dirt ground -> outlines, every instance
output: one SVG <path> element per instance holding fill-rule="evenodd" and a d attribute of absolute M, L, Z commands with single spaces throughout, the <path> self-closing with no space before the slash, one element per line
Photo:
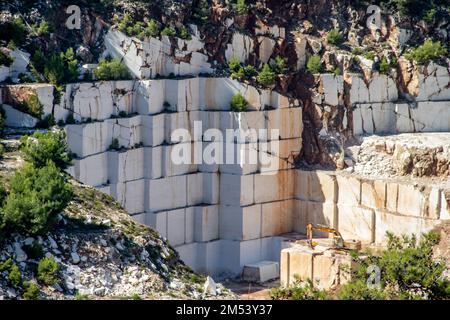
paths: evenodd
<path fill-rule="evenodd" d="M 271 281 L 266 283 L 260 284 L 234 280 L 229 280 L 221 284 L 239 296 L 241 300 L 270 300 L 270 288 L 279 286 L 279 280 Z"/>

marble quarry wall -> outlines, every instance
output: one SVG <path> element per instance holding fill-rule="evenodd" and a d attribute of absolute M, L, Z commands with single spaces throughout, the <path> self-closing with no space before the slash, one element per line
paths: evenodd
<path fill-rule="evenodd" d="M 358 175 L 341 172 L 323 171 L 311 171 L 295 170 L 295 197 L 294 232 L 305 233 L 307 223 L 321 224 L 335 228 L 341 233 L 344 239 L 358 239 L 367 244 L 373 243 L 381 244 L 386 242 L 386 230 L 398 235 L 405 234 L 419 234 L 429 231 L 443 220 L 448 220 L 450 216 L 450 205 L 449 190 L 445 188 L 428 184 L 416 185 L 394 179 L 364 178 Z M 317 236 L 328 236 L 321 233 Z"/>
<path fill-rule="evenodd" d="M 448 191 L 438 187 L 408 184 L 392 179 L 369 179 L 341 172 L 307 171 L 295 169 L 295 159 L 302 149 L 302 109 L 297 101 L 270 90 L 263 90 L 226 78 L 196 78 L 184 79 L 112 81 L 68 84 L 58 101 L 54 101 L 52 85 L 14 85 L 3 88 L 1 101 L 7 114 L 7 124 L 11 126 L 35 126 L 34 118 L 9 106 L 12 97 L 23 97 L 32 92 L 37 95 L 46 114 L 53 114 L 56 121 L 65 120 L 71 113 L 77 122 L 65 125 L 69 147 L 77 156 L 69 171 L 75 178 L 111 195 L 121 203 L 135 219 L 156 229 L 176 248 L 185 262 L 198 271 L 216 275 L 228 274 L 239 275 L 245 265 L 262 261 L 279 261 L 282 242 L 289 233 L 305 233 L 306 223 L 329 225 L 339 230 L 345 238 L 355 238 L 367 243 L 384 243 L 387 230 L 400 234 L 425 232 L 444 219 L 450 219 Z M 432 131 L 448 131 L 445 114 L 449 110 L 445 88 L 428 100 L 412 105 L 399 103 L 395 84 L 388 77 L 378 76 L 368 85 L 358 77 L 351 78 L 351 88 L 341 76 L 322 75 L 322 91 L 315 97 L 316 103 L 333 106 L 344 103 L 344 92 L 350 90 L 350 101 L 355 104 L 352 121 L 355 134 L 412 131 L 426 131 L 426 127 L 417 130 L 416 123 L 427 123 Z M 212 141 L 219 142 L 225 137 L 225 129 L 278 129 L 277 135 L 258 136 L 249 131 L 218 148 L 222 157 L 233 150 L 234 164 L 195 163 L 174 164 L 171 157 L 172 151 L 184 146 L 200 154 L 210 147 Z M 247 112 L 237 113 L 230 111 L 230 99 L 237 92 L 241 92 L 250 105 Z M 172 141 L 172 132 L 181 127 L 189 133 L 188 140 Z M 244 161 L 241 151 L 256 152 L 258 161 L 251 164 Z M 401 105 L 405 106 L 409 122 L 404 122 L 395 108 Z M 224 135 L 218 138 L 208 134 L 208 129 L 216 129 Z M 387 110 L 373 108 L 377 104 L 390 106 Z M 424 114 L 420 113 L 420 104 L 429 106 Z M 269 159 L 271 166 L 260 160 L 262 154 Z M 196 127 L 196 121 L 201 121 L 201 128 Z M 443 126 L 437 126 L 435 121 L 441 121 Z M 371 108 L 360 107 L 371 103 Z"/>
<path fill-rule="evenodd" d="M 354 135 L 389 134 L 420 132 L 450 132 L 450 93 L 448 69 L 444 67 L 431 63 L 415 75 L 418 80 L 408 89 L 415 95 L 400 97 L 398 93 L 398 84 L 391 78 L 385 75 L 374 74 L 368 83 L 361 75 L 352 74 L 344 76 L 336 76 L 332 74 L 326 74 L 320 75 L 320 85 L 313 99 L 314 105 L 324 113 L 332 113 L 335 107 L 348 105 L 342 120 L 343 127 L 349 128 Z M 324 129 L 328 133 L 326 125 Z"/>
<path fill-rule="evenodd" d="M 204 49 L 204 43 L 195 35 L 189 40 L 185 40 L 177 38 L 172 42 L 168 36 L 163 36 L 159 39 L 150 37 L 143 41 L 136 38 L 129 37 L 119 31 L 113 30 L 109 30 L 105 37 L 104 42 L 106 49 L 104 53 L 105 56 L 109 55 L 115 58 L 120 58 L 136 78 L 143 79 L 153 78 L 157 76 L 167 76 L 172 75 L 176 76 L 193 75 L 212 73 L 211 65 L 208 61 L 208 57 Z"/>
<path fill-rule="evenodd" d="M 297 102 L 270 90 L 259 90 L 226 78 L 193 78 L 180 80 L 156 80 L 103 82 L 68 85 L 61 101 L 80 123 L 65 125 L 69 147 L 78 156 L 69 171 L 79 181 L 93 186 L 117 199 L 135 219 L 156 229 L 177 249 L 184 261 L 196 270 L 213 274 L 239 274 L 245 264 L 265 260 L 278 260 L 279 235 L 293 231 L 292 223 L 294 188 L 294 160 L 301 150 L 302 114 Z M 173 150 L 183 144 L 201 152 L 211 146 L 210 128 L 217 129 L 225 135 L 225 129 L 277 129 L 276 135 L 259 136 L 250 132 L 225 143 L 222 150 L 224 158 L 231 151 L 234 155 L 234 163 L 204 163 L 174 164 L 171 157 Z M 229 111 L 231 96 L 240 91 L 249 103 L 248 112 L 237 113 Z M 179 143 L 171 141 L 171 132 L 184 127 L 190 134 L 190 140 Z M 258 155 L 256 163 L 247 163 L 241 154 L 242 150 L 249 152 L 253 151 Z M 112 150 L 111 145 L 116 138 L 121 150 Z M 195 131 L 195 121 L 201 121 L 201 131 Z"/>

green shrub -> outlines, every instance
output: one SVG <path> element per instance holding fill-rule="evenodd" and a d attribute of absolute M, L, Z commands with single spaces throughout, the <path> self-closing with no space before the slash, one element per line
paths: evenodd
<path fill-rule="evenodd" d="M 196 6 L 193 9 L 193 17 L 195 21 L 199 24 L 203 25 L 207 23 L 209 21 L 211 14 L 211 5 L 208 0 L 201 0 L 199 1 L 198 1 Z"/>
<path fill-rule="evenodd" d="M 8 55 L 6 54 L 1 50 L 0 51 L 0 65 L 2 65 L 8 67 L 14 62 L 14 59 Z"/>
<path fill-rule="evenodd" d="M 184 27 L 186 26 L 181 26 L 178 31 L 178 34 L 179 38 L 187 40 L 190 40 L 192 38 L 190 33 L 189 32 L 188 28 Z"/>
<path fill-rule="evenodd" d="M 125 13 L 120 20 L 119 16 L 115 15 L 113 19 L 114 22 L 119 22 L 118 25 L 118 30 L 128 35 L 128 36 L 132 36 L 134 34 L 130 34 L 127 32 L 134 29 L 129 29 L 131 25 L 133 20 L 130 14 L 129 13 Z"/>
<path fill-rule="evenodd" d="M 392 5 L 399 11 L 401 15 L 405 17 L 409 17 L 422 18 L 428 12 L 433 9 L 437 9 L 437 4 L 441 3 L 445 9 L 445 1 L 441 1 L 419 0 L 390 0 L 391 5 Z"/>
<path fill-rule="evenodd" d="M 14 265 L 14 261 L 10 258 L 4 261 L 5 262 L 0 262 L 0 272 L 4 272 L 5 271 L 9 272 L 9 271 L 12 267 Z"/>
<path fill-rule="evenodd" d="M 32 25 L 32 28 L 35 33 L 39 36 L 46 36 L 50 33 L 51 29 L 49 24 L 46 20 L 42 20 L 39 24 L 37 23 Z"/>
<path fill-rule="evenodd" d="M 411 50 L 405 55 L 408 59 L 416 62 L 420 64 L 423 64 L 429 61 L 435 61 L 446 56 L 448 54 L 448 50 L 438 41 L 434 42 L 434 41 L 428 38 L 423 44 L 416 48 Z"/>
<path fill-rule="evenodd" d="M 42 117 L 43 113 L 43 106 L 38 97 L 36 94 L 33 94 L 29 96 L 27 100 L 22 101 L 18 106 L 18 108 L 22 111 L 31 115 L 39 119 Z"/>
<path fill-rule="evenodd" d="M 59 266 L 58 264 L 53 257 L 47 258 L 49 257 L 43 257 L 45 258 L 41 259 L 38 265 L 37 278 L 40 282 L 46 285 L 53 285 L 57 283 L 58 281 L 58 274 Z"/>
<path fill-rule="evenodd" d="M 342 75 L 342 71 L 339 67 L 335 67 L 337 68 L 334 68 L 333 73 L 335 76 L 339 76 Z"/>
<path fill-rule="evenodd" d="M 344 40 L 344 38 L 342 34 L 339 29 L 334 29 L 330 31 L 329 31 L 327 35 L 327 41 L 330 45 L 337 46 L 341 44 Z"/>
<path fill-rule="evenodd" d="M 13 264 L 9 270 L 8 277 L 8 282 L 11 286 L 16 287 L 16 288 L 20 286 L 22 279 L 22 275 L 17 265 L 15 264 Z"/>
<path fill-rule="evenodd" d="M 142 40 L 145 37 L 158 37 L 160 33 L 160 28 L 159 24 L 156 20 L 152 19 L 146 23 L 139 21 L 135 22 L 135 21 L 129 13 L 125 13 L 121 19 L 118 15 L 113 16 L 113 21 L 118 24 L 118 30 L 124 33 L 128 36 L 135 36 Z"/>
<path fill-rule="evenodd" d="M 28 300 L 38 300 L 39 298 L 40 290 L 37 284 L 36 284 L 32 282 L 25 282 L 23 286 L 24 289 L 23 294 L 23 299 Z"/>
<path fill-rule="evenodd" d="M 56 122 L 54 117 L 52 114 L 48 114 L 36 124 L 36 128 L 38 128 L 47 129 L 56 125 Z"/>
<path fill-rule="evenodd" d="M 37 168 L 31 164 L 27 163 L 20 171 L 16 171 L 11 180 L 10 187 L 10 192 L 6 198 L 2 213 L 6 231 L 13 232 L 21 232 L 27 234 L 36 235 L 44 233 L 52 227 L 58 213 L 62 211 L 72 198 L 72 189 L 70 184 L 66 182 L 66 178 L 55 165 L 52 161 L 48 161 L 45 167 Z"/>
<path fill-rule="evenodd" d="M 143 35 L 149 37 L 158 37 L 160 32 L 160 28 L 158 22 L 153 19 L 151 19 L 147 24 L 143 31 Z"/>
<path fill-rule="evenodd" d="M 45 78 L 49 82 L 54 85 L 59 85 L 65 83 L 75 82 L 78 81 L 79 74 L 78 69 L 78 60 L 76 59 L 74 50 L 70 47 L 66 52 L 62 52 L 55 54 L 51 55 L 49 60 L 42 56 L 42 53 L 38 53 L 36 57 L 33 57 L 32 61 L 33 65 L 37 71 L 42 72 Z M 42 59 L 44 61 L 37 62 L 38 59 Z M 42 68 L 43 63 L 43 70 L 39 70 Z"/>
<path fill-rule="evenodd" d="M 26 39 L 28 31 L 26 26 L 21 17 L 16 17 L 9 21 L 1 24 L 0 27 L 1 30 L 0 35 L 0 40 L 4 40 L 8 44 L 8 48 L 14 49 L 23 45 Z"/>
<path fill-rule="evenodd" d="M 236 12 L 239 14 L 246 14 L 248 11 L 248 7 L 245 0 L 237 0 L 236 3 Z"/>
<path fill-rule="evenodd" d="M 248 78 L 257 75 L 257 72 L 254 66 L 250 65 L 248 65 L 243 68 L 243 70 L 244 76 Z"/>
<path fill-rule="evenodd" d="M 160 34 L 162 35 L 160 36 L 164 36 L 175 37 L 177 35 L 176 31 L 173 27 L 169 26 L 166 27 L 162 30 Z"/>
<path fill-rule="evenodd" d="M 232 97 L 230 107 L 232 111 L 237 112 L 242 112 L 247 110 L 248 104 L 247 102 L 241 93 L 237 93 Z"/>
<path fill-rule="evenodd" d="M 20 82 L 21 83 L 30 83 L 34 82 L 34 80 L 30 78 L 27 74 L 23 73 L 20 73 L 18 77 L 18 79 Z"/>
<path fill-rule="evenodd" d="M 3 157 L 4 152 L 5 154 L 5 149 L 4 145 L 0 143 L 0 159 L 4 158 Z"/>
<path fill-rule="evenodd" d="M 310 73 L 314 74 L 321 73 L 322 69 L 322 65 L 321 58 L 319 55 L 314 55 L 310 57 L 307 62 L 307 69 Z"/>
<path fill-rule="evenodd" d="M 109 147 L 109 150 L 116 150 L 116 151 L 120 149 L 120 147 L 119 140 L 116 138 L 115 137 L 112 141 L 112 142 Z"/>
<path fill-rule="evenodd" d="M 355 55 L 360 55 L 364 52 L 363 51 L 361 48 L 357 47 L 356 47 L 352 49 L 352 54 Z"/>
<path fill-rule="evenodd" d="M 240 60 L 236 57 L 232 57 L 228 63 L 228 66 L 231 73 L 233 73 L 238 72 L 238 71 L 241 67 L 241 65 Z"/>
<path fill-rule="evenodd" d="M 94 72 L 95 77 L 100 80 L 126 80 L 132 78 L 130 73 L 126 66 L 118 59 L 112 59 L 108 57 L 108 58 L 101 60 L 98 65 Z"/>
<path fill-rule="evenodd" d="M 89 296 L 85 294 L 76 293 L 78 294 L 75 295 L 75 300 L 89 300 Z"/>
<path fill-rule="evenodd" d="M 264 64 L 263 68 L 262 68 L 257 77 L 258 82 L 264 86 L 269 86 L 275 84 L 275 78 L 276 78 L 275 74 L 271 69 L 268 64 Z"/>
<path fill-rule="evenodd" d="M 48 161 L 52 161 L 54 163 L 60 168 L 64 169 L 71 164 L 71 158 L 66 141 L 66 133 L 62 130 L 57 130 L 44 133 L 40 132 L 36 132 L 30 137 L 26 136 L 21 140 L 22 144 L 21 149 L 24 154 L 25 160 L 40 168 L 47 165 Z"/>
<path fill-rule="evenodd" d="M 314 288 L 312 281 L 309 280 L 305 282 L 301 283 L 301 281 L 297 279 L 294 284 L 287 288 L 283 287 L 275 287 L 270 290 L 270 295 L 272 299 L 279 300 L 325 300 L 330 299 L 326 291 Z"/>
<path fill-rule="evenodd" d="M 366 59 L 374 61 L 376 56 L 374 52 L 370 51 L 365 54 L 364 55 L 364 56 Z"/>
<path fill-rule="evenodd" d="M 375 288 L 369 288 L 364 280 L 358 280 L 345 284 L 338 292 L 338 298 L 342 300 L 384 300 L 388 298 L 386 292 L 381 289 Z"/>
<path fill-rule="evenodd" d="M 380 62 L 379 68 L 379 72 L 382 74 L 387 74 L 389 72 L 390 66 L 389 62 L 387 61 L 386 57 L 383 56 Z"/>
<path fill-rule="evenodd" d="M 271 67 L 274 72 L 278 74 L 281 74 L 285 72 L 285 62 L 283 57 L 279 56 L 277 56 L 272 62 Z"/>
<path fill-rule="evenodd" d="M 424 298 L 433 299 L 446 299 L 450 298 L 450 281 L 442 276 L 446 268 L 444 261 L 435 261 L 433 257 L 433 246 L 439 243 L 439 235 L 434 233 L 424 234 L 420 240 L 413 236 L 405 236 L 399 237 L 388 233 L 388 242 L 387 249 L 377 256 L 371 255 L 357 261 L 359 266 L 354 275 L 354 281 L 343 286 L 338 294 L 338 298 L 347 299 L 420 299 Z M 379 289 L 370 289 L 366 284 L 367 272 L 369 265 L 374 265 L 378 266 L 381 272 L 381 280 Z"/>
<path fill-rule="evenodd" d="M 0 181 L 2 184 L 0 186 L 0 209 L 4 204 L 4 202 L 7 196 L 7 191 L 4 185 L 4 182 L 0 180 Z M 0 217 L 1 219 L 1 215 L 0 213 Z"/>

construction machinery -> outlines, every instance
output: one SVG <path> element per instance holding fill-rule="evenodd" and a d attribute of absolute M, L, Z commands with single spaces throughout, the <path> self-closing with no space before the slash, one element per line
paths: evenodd
<path fill-rule="evenodd" d="M 339 231 L 333 228 L 321 225 L 314 225 L 310 223 L 306 225 L 307 243 L 312 250 L 318 244 L 315 242 L 313 242 L 313 231 L 325 232 L 333 235 L 333 246 L 335 249 L 350 250 L 360 250 L 361 246 L 360 241 L 353 240 L 345 241 Z"/>

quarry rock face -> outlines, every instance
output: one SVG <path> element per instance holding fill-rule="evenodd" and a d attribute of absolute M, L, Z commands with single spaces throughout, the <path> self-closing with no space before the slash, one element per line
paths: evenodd
<path fill-rule="evenodd" d="M 450 112 L 450 74 L 448 62 L 415 64 L 401 57 L 388 72 L 379 72 L 379 60 L 331 46 L 324 31 L 339 28 L 349 30 L 348 42 L 362 50 L 371 51 L 372 45 L 385 38 L 398 54 L 416 36 L 408 26 L 384 23 L 379 34 L 364 33 L 360 26 L 366 13 L 342 7 L 336 1 L 309 4 L 265 1 L 258 15 L 242 14 L 235 16 L 215 2 L 208 28 L 190 25 L 190 40 L 173 37 L 129 37 L 113 26 L 101 36 L 102 24 L 96 18 L 79 51 L 83 59 L 91 60 L 94 43 L 100 43 L 101 57 L 111 56 L 120 59 L 133 76 L 134 80 L 89 81 L 65 84 L 57 100 L 53 85 L 7 85 L 2 88 L 0 98 L 8 127 L 33 127 L 46 116 L 53 115 L 55 122 L 64 122 L 72 115 L 74 120 L 64 125 L 69 148 L 75 155 L 74 164 L 66 170 L 76 179 L 114 197 L 135 220 L 156 230 L 174 246 L 184 261 L 196 271 L 214 275 L 241 275 L 244 269 L 250 279 L 272 279 L 281 268 L 282 284 L 292 284 L 294 277 L 289 268 L 302 270 L 302 277 L 317 280 L 324 289 L 349 280 L 338 271 L 341 264 L 353 266 L 347 256 L 284 246 L 289 233 L 304 235 L 308 222 L 337 229 L 345 239 L 357 239 L 366 245 L 385 245 L 387 230 L 396 234 L 421 234 L 450 219 L 449 152 Z M 227 64 L 234 58 L 259 70 L 264 63 L 272 65 L 276 57 L 281 57 L 288 72 L 276 74 L 276 85 L 262 86 L 255 75 L 239 80 L 231 78 Z M 16 50 L 10 54 L 16 57 L 11 67 L 0 66 L 0 82 L 9 77 L 16 81 L 20 73 L 26 73 L 30 58 L 28 53 Z M 186 3 L 161 1 L 165 22 L 175 19 L 177 28 L 184 19 Z M 42 105 L 42 118 L 38 119 L 19 106 L 35 94 Z M 306 69 L 311 55 L 321 55 L 322 73 L 314 75 Z M 247 101 L 247 110 L 235 113 L 229 105 L 238 92 Z M 174 163 L 173 154 L 184 155 L 188 162 Z M 227 140 L 227 129 L 241 129 L 240 133 Z M 214 294 L 214 283 L 208 279 L 204 290 Z M 349 18 L 348 23 L 335 18 L 335 12 Z M 203 161 L 204 154 L 220 160 L 211 162 Z M 80 263 L 78 253 L 73 252 L 72 263 Z M 323 233 L 315 233 L 316 237 L 329 237 Z M 317 18 L 330 17 L 325 23 Z"/>
<path fill-rule="evenodd" d="M 195 75 L 202 73 L 211 73 L 212 69 L 207 56 L 203 53 L 204 43 L 198 38 L 194 36 L 191 40 L 178 39 L 176 43 L 172 43 L 171 39 L 167 36 L 164 36 L 160 39 L 150 37 L 142 41 L 136 38 L 131 38 L 119 31 L 109 30 L 104 39 L 105 49 L 104 56 L 109 55 L 116 58 L 122 59 L 133 75 L 139 79 L 145 79 L 152 78 L 158 75 L 163 76 L 176 75 L 174 76 Z"/>
<path fill-rule="evenodd" d="M 239 274 L 245 266 L 265 261 L 279 261 L 278 249 L 285 233 L 305 233 L 307 223 L 321 224 L 338 229 L 345 238 L 358 239 L 366 243 L 385 243 L 385 231 L 392 231 L 398 234 L 425 232 L 449 217 L 446 194 L 449 186 L 431 187 L 426 184 L 415 186 L 394 181 L 339 172 L 304 171 L 295 168 L 295 158 L 300 154 L 302 146 L 302 108 L 296 107 L 293 100 L 270 90 L 262 90 L 225 78 L 191 78 L 180 80 L 159 80 L 115 81 L 73 84 L 66 86 L 59 104 L 62 111 L 73 113 L 79 123 L 66 125 L 68 144 L 77 157 L 68 172 L 80 181 L 93 186 L 117 199 L 136 220 L 155 229 L 177 249 L 183 260 L 196 270 L 216 275 Z M 238 156 L 232 164 L 196 163 L 174 164 L 171 158 L 172 150 L 184 145 L 190 150 L 204 151 L 212 141 L 206 132 L 212 127 L 223 133 L 229 128 L 258 129 L 278 129 L 277 136 L 258 136 L 250 132 L 225 143 L 220 152 L 225 157 L 232 149 L 236 157 L 243 150 L 259 153 L 273 149 L 268 156 L 276 166 L 272 168 L 262 163 L 248 164 Z M 328 76 L 322 78 L 321 100 L 329 106 L 338 106 L 342 101 L 344 83 L 342 77 Z M 417 154 L 400 141 L 392 143 L 387 141 L 372 143 L 378 151 L 383 150 L 394 158 L 394 166 L 399 166 L 407 150 Z M 231 96 L 240 91 L 249 103 L 248 112 L 235 113 L 229 110 Z M 172 142 L 171 132 L 181 128 L 190 134 L 181 144 Z M 196 133 L 195 121 L 202 120 L 202 129 Z M 38 89 L 46 104 L 53 105 L 45 99 L 44 89 Z M 386 79 L 378 83 L 389 92 Z M 390 118 L 381 118 L 379 123 L 390 123 Z M 435 156 L 441 151 L 436 141 Z M 358 90 L 368 90 L 364 83 Z M 265 110 L 266 105 L 270 105 L 275 109 Z M 119 145 L 111 147 L 115 139 Z M 442 168 L 449 168 L 443 161 Z"/>
<path fill-rule="evenodd" d="M 76 179 L 111 195 L 120 202 L 135 219 L 156 229 L 178 250 L 183 259 L 196 270 L 213 274 L 237 274 L 245 264 L 262 260 L 278 260 L 270 243 L 274 237 L 292 230 L 295 156 L 301 152 L 301 109 L 290 99 L 271 90 L 262 90 L 225 78 L 191 78 L 180 80 L 158 80 L 101 82 L 85 84 L 72 84 L 67 86 L 61 104 L 74 113 L 76 119 L 81 122 L 91 118 L 94 122 L 66 125 L 68 147 L 78 156 L 69 171 Z M 198 163 L 174 164 L 171 157 L 174 149 L 184 146 L 190 150 L 206 151 L 210 143 L 223 142 L 219 150 L 223 158 L 233 155 L 230 163 Z M 230 111 L 230 99 L 239 91 L 249 103 L 249 111 L 240 113 Z M 171 140 L 172 131 L 182 128 L 190 135 L 180 144 Z M 244 134 L 236 136 L 234 140 L 226 140 L 226 129 L 244 129 Z M 207 129 L 217 129 L 222 136 L 211 141 Z M 277 135 L 251 133 L 251 130 L 269 130 L 276 129 Z M 257 159 L 256 163 L 248 163 L 247 154 L 255 153 Z M 115 139 L 118 144 L 118 151 L 110 148 Z M 196 121 L 201 121 L 200 131 L 196 131 Z M 227 260 L 220 259 L 227 252 Z"/>

